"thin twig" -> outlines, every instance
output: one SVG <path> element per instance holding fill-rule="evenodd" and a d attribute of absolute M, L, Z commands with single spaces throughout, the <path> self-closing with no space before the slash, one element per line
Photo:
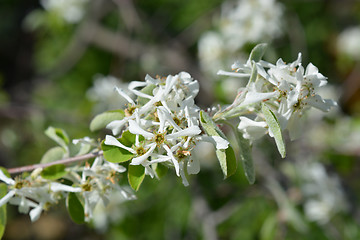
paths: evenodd
<path fill-rule="evenodd" d="M 90 153 L 83 155 L 72 157 L 65 159 L 60 160 L 48 163 L 38 164 L 29 165 L 20 167 L 12 168 L 8 169 L 8 172 L 11 174 L 26 172 L 34 170 L 38 168 L 43 168 L 58 164 L 68 164 L 81 161 L 103 155 L 103 151 L 98 151 L 96 152 Z"/>

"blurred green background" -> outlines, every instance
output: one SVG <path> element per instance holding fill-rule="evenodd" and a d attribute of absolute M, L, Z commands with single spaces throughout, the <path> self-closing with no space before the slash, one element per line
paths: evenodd
<path fill-rule="evenodd" d="M 70 221 L 63 203 L 46 213 L 36 223 L 31 223 L 28 216 L 19 214 L 14 206 L 8 206 L 8 224 L 3 239 L 246 239 L 360 239 L 360 180 L 360 59 L 360 36 L 354 31 L 345 31 L 350 28 L 360 29 L 360 1 L 332 1 L 324 0 L 242 1 L 260 5 L 277 4 L 281 13 L 277 22 L 267 21 L 267 29 L 279 23 L 280 32 L 262 36 L 260 26 L 252 24 L 260 30 L 259 38 L 246 40 L 248 36 L 235 27 L 230 31 L 243 45 L 218 52 L 201 40 L 209 32 L 223 33 L 223 26 L 230 26 L 233 20 L 227 12 L 237 1 L 203 0 L 152 0 L 92 0 L 40 1 L 1 0 L 0 5 L 0 130 L 0 165 L 7 168 L 37 163 L 48 148 L 55 146 L 43 133 L 48 126 L 62 127 L 72 139 L 84 137 L 103 138 L 106 132 L 89 132 L 89 122 L 98 112 L 124 107 L 121 98 L 113 94 L 104 80 L 108 76 L 117 77 L 112 83 L 123 87 L 127 82 L 143 80 L 146 74 L 164 76 L 186 71 L 199 80 L 201 89 L 196 101 L 199 106 L 206 108 L 218 103 L 225 104 L 230 103 L 228 90 L 235 82 L 225 82 L 217 76 L 213 64 L 230 69 L 229 59 L 243 59 L 257 42 L 269 42 L 269 49 L 264 58 L 272 62 L 281 57 L 287 62 L 295 61 L 298 52 L 303 52 L 303 66 L 312 62 L 329 81 L 327 96 L 338 101 L 340 107 L 326 115 L 316 112 L 310 114 L 302 138 L 288 144 L 288 158 L 281 159 L 272 140 L 268 138 L 255 143 L 253 150 L 258 179 L 254 185 L 248 185 L 240 164 L 236 174 L 225 181 L 209 146 L 200 147 L 201 172 L 190 179 L 190 187 L 184 187 L 174 173 L 169 173 L 160 181 L 147 177 L 137 195 L 138 200 L 113 205 L 99 211 L 97 220 L 88 225 L 77 225 Z M 217 57 L 220 63 L 202 58 L 201 47 Z M 256 13 L 248 12 L 244 21 L 241 10 L 237 16 L 241 27 Z M 270 19 L 276 7 L 268 7 L 262 14 Z M 346 40 L 350 34 L 353 40 Z"/>

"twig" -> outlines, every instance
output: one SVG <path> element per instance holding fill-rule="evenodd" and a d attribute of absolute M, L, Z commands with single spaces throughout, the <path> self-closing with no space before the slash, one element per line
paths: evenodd
<path fill-rule="evenodd" d="M 38 168 L 43 168 L 58 164 L 68 164 L 81 161 L 103 155 L 103 151 L 98 151 L 96 152 L 90 153 L 83 155 L 72 157 L 65 159 L 60 160 L 48 163 L 38 164 L 29 165 L 20 167 L 12 168 L 8 169 L 8 172 L 11 174 L 26 172 L 34 170 Z"/>

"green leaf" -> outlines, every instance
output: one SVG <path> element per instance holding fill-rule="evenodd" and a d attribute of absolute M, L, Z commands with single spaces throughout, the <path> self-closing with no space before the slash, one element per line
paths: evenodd
<path fill-rule="evenodd" d="M 226 137 L 224 133 L 219 129 L 212 119 L 206 112 L 202 111 L 200 111 L 200 123 L 201 125 L 204 129 L 206 133 L 210 136 L 219 136 L 225 139 L 226 139 Z"/>
<path fill-rule="evenodd" d="M 286 154 L 286 151 L 284 142 L 281 130 L 280 125 L 275 114 L 265 105 L 267 104 L 263 104 L 262 107 L 262 111 L 264 115 L 267 125 L 268 123 L 269 128 L 273 134 L 275 139 L 276 144 L 279 152 L 280 153 L 282 158 L 285 158 Z"/>
<path fill-rule="evenodd" d="M 66 152 L 62 147 L 57 146 L 52 148 L 51 148 L 45 153 L 41 159 L 40 163 L 47 163 L 54 162 L 54 161 L 63 159 Z"/>
<path fill-rule="evenodd" d="M 255 82 L 256 79 L 258 74 L 257 73 L 257 69 L 258 68 L 254 67 L 253 66 L 250 78 L 247 84 L 247 87 L 251 86 L 250 85 L 250 83 Z"/>
<path fill-rule="evenodd" d="M 216 155 L 219 161 L 222 171 L 224 175 L 224 178 L 226 178 L 232 175 L 236 172 L 237 167 L 237 163 L 235 155 L 233 148 L 229 145 L 227 149 L 217 149 L 216 151 Z"/>
<path fill-rule="evenodd" d="M 0 207 L 0 239 L 1 239 L 4 233 L 6 224 L 7 222 L 7 210 L 6 208 L 7 204 L 5 204 Z M 4 197 L 7 193 L 7 185 L 3 183 L 1 183 L 0 186 L 0 199 Z M 4 174 L 6 175 L 5 171 Z"/>
<path fill-rule="evenodd" d="M 252 50 L 250 54 L 249 59 L 252 61 L 259 62 L 263 56 L 266 50 L 267 46 L 267 44 L 266 43 L 263 43 L 256 45 Z"/>
<path fill-rule="evenodd" d="M 150 84 L 143 88 L 140 92 L 141 92 L 148 95 L 153 96 L 153 89 L 157 86 L 154 84 Z M 148 98 L 140 97 L 139 96 L 137 101 L 139 105 L 145 105 L 149 100 Z"/>
<path fill-rule="evenodd" d="M 46 135 L 50 138 L 56 142 L 65 149 L 68 149 L 69 139 L 69 138 L 65 131 L 59 128 L 49 127 L 48 127 L 46 131 L 45 132 Z"/>
<path fill-rule="evenodd" d="M 4 175 L 10 178 L 11 178 L 11 176 L 7 170 L 6 168 L 0 166 L 0 170 L 4 173 Z"/>
<path fill-rule="evenodd" d="M 157 163 L 155 167 L 155 171 L 157 175 L 160 179 L 167 174 L 168 171 L 168 167 L 163 164 L 159 163 Z"/>
<path fill-rule="evenodd" d="M 271 240 L 276 238 L 277 223 L 278 217 L 276 213 L 271 213 L 265 220 L 260 230 L 260 239 L 263 240 Z"/>
<path fill-rule="evenodd" d="M 230 176 L 236 172 L 237 164 L 237 163 L 235 155 L 233 148 L 229 145 L 227 149 L 217 149 L 216 151 L 216 155 L 220 164 L 223 173 L 225 178 L 229 177 Z M 208 135 L 211 136 L 218 136 L 223 138 L 228 141 L 225 135 L 216 125 L 208 114 L 202 111 L 200 111 L 200 123 L 203 128 Z"/>
<path fill-rule="evenodd" d="M 113 110 L 102 113 L 98 115 L 93 118 L 90 124 L 90 130 L 93 131 L 99 130 L 104 128 L 111 122 L 115 120 L 120 120 L 124 118 L 125 114 L 123 110 L 121 109 L 117 110 Z"/>
<path fill-rule="evenodd" d="M 120 137 L 120 142 L 126 146 L 129 147 L 133 147 L 131 146 L 135 144 L 136 135 L 131 133 L 129 132 L 131 131 L 124 131 L 122 134 L 121 139 Z M 143 136 L 139 136 L 139 140 L 140 142 L 144 140 L 144 137 Z"/>
<path fill-rule="evenodd" d="M 133 158 L 134 154 L 124 149 L 117 147 L 118 146 L 106 145 L 104 143 L 102 140 L 101 147 L 103 151 L 103 155 L 106 160 L 110 162 L 116 163 L 125 162 Z M 121 137 L 122 138 L 118 138 L 119 141 L 126 146 L 130 147 L 135 143 L 135 139 L 136 135 L 133 134 L 128 131 L 124 131 Z M 142 141 L 143 137 L 138 140 Z"/>
<path fill-rule="evenodd" d="M 67 174 L 67 172 L 65 169 L 65 165 L 63 164 L 57 164 L 55 165 L 54 165 L 44 168 L 42 172 L 41 171 L 41 176 L 45 179 L 51 180 L 55 180 L 61 178 Z"/>
<path fill-rule="evenodd" d="M 240 154 L 240 158 L 244 169 L 245 175 L 249 183 L 252 184 L 255 182 L 255 171 L 253 163 L 250 141 L 247 139 L 243 138 L 242 133 L 240 132 L 236 132 L 236 136 L 238 141 Z"/>
<path fill-rule="evenodd" d="M 71 218 L 75 223 L 80 224 L 84 223 L 85 221 L 84 208 L 80 201 L 75 193 L 70 192 L 66 200 L 67 209 Z"/>
<path fill-rule="evenodd" d="M 136 191 L 138 190 L 140 186 L 144 179 L 145 175 L 145 168 L 141 165 L 129 165 L 128 170 L 128 180 L 131 187 Z"/>

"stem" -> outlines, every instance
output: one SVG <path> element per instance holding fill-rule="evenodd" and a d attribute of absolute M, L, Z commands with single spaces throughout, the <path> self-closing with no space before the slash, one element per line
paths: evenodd
<path fill-rule="evenodd" d="M 43 168 L 58 164 L 69 164 L 71 163 L 83 161 L 88 159 L 103 155 L 103 151 L 98 151 L 96 152 L 90 153 L 83 155 L 72 157 L 48 163 L 38 164 L 28 165 L 20 167 L 12 168 L 8 169 L 8 172 L 11 174 L 26 172 L 34 170 L 38 168 Z"/>

